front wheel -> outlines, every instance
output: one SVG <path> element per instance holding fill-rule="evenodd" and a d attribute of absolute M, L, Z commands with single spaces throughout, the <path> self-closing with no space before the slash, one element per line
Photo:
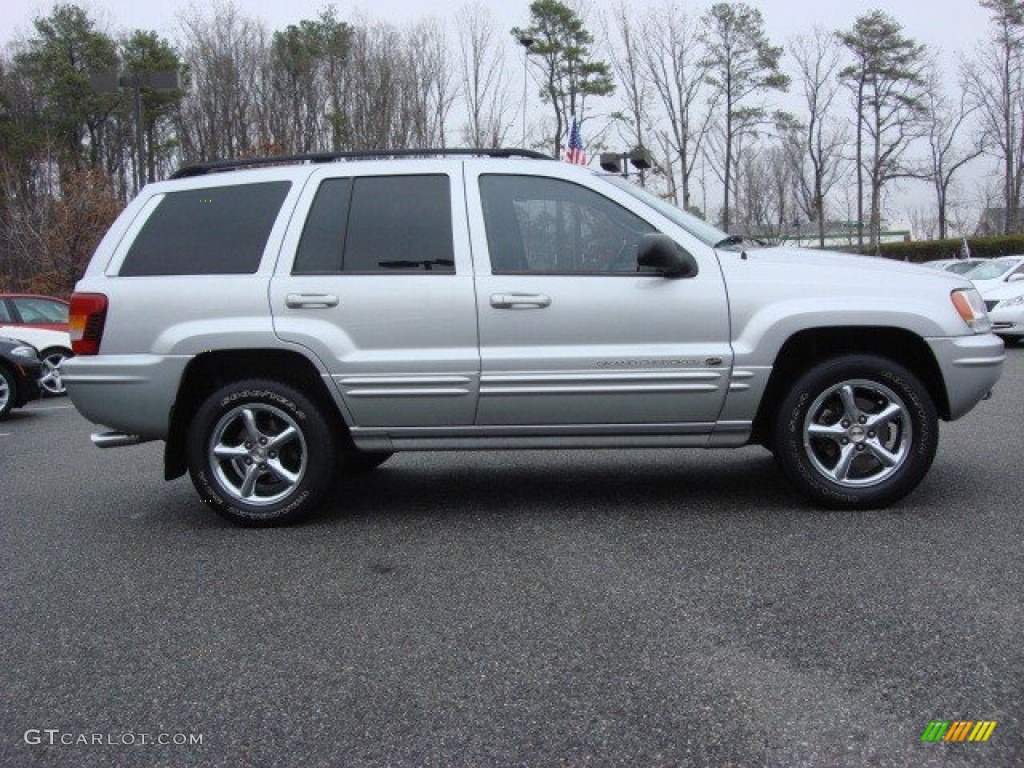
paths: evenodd
<path fill-rule="evenodd" d="M 222 516 L 242 525 L 265 526 L 295 522 L 310 513 L 323 501 L 330 486 L 335 458 L 335 438 L 330 425 L 319 406 L 296 389 L 273 380 L 248 380 L 225 386 L 208 397 L 198 410 L 190 426 L 187 441 L 188 466 L 193 483 L 203 499 Z"/>
<path fill-rule="evenodd" d="M 938 416 L 928 390 L 908 369 L 883 358 L 865 355 L 846 355 L 820 363 L 800 376 L 780 406 L 774 432 L 775 456 L 790 480 L 807 496 L 826 507 L 842 509 L 869 509 L 887 506 L 911 492 L 927 473 L 936 453 L 938 441 Z"/>

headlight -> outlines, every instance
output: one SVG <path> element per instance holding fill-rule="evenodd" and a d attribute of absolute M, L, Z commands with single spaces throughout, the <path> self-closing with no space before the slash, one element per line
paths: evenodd
<path fill-rule="evenodd" d="M 964 322 L 976 333 L 984 333 L 990 331 L 992 327 L 991 321 L 987 314 L 983 300 L 975 288 L 954 290 L 951 294 L 951 301 Z"/>
<path fill-rule="evenodd" d="M 996 308 L 1007 308 L 1024 305 L 1024 293 L 1015 297 L 1002 300 L 996 306 Z"/>
<path fill-rule="evenodd" d="M 21 357 L 36 359 L 38 359 L 38 354 L 36 349 L 30 346 L 18 346 L 11 349 L 11 354 Z"/>

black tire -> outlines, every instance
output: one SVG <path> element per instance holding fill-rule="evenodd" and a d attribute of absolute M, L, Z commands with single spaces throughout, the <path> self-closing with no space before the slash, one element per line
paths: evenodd
<path fill-rule="evenodd" d="M 13 374 L 0 364 L 0 419 L 5 419 L 13 409 L 17 401 L 18 395 L 17 383 Z"/>
<path fill-rule="evenodd" d="M 779 406 L 774 429 L 774 453 L 779 464 L 796 487 L 817 504 L 834 509 L 870 509 L 888 506 L 908 494 L 922 481 L 934 458 L 938 443 L 938 416 L 929 393 L 916 376 L 902 366 L 884 358 L 867 355 L 848 355 L 826 360 L 800 376 Z"/>
<path fill-rule="evenodd" d="M 44 363 L 44 375 L 40 382 L 42 395 L 48 397 L 58 397 L 66 394 L 66 389 L 62 381 L 59 370 L 59 365 L 65 360 L 75 355 L 70 349 L 56 347 L 45 349 L 39 353 L 39 357 Z"/>
<path fill-rule="evenodd" d="M 319 405 L 293 387 L 272 380 L 254 379 L 230 384 L 211 394 L 198 409 L 189 427 L 186 444 L 188 466 L 191 478 L 202 499 L 220 515 L 238 524 L 249 526 L 269 526 L 293 523 L 308 515 L 323 502 L 330 487 L 336 458 L 335 434 Z"/>
<path fill-rule="evenodd" d="M 393 452 L 376 451 L 372 452 L 355 450 L 341 454 L 340 461 L 340 470 L 346 474 L 361 474 L 374 470 L 393 456 Z"/>

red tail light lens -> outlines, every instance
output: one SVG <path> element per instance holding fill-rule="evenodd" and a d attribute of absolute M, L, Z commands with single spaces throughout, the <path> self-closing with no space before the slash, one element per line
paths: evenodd
<path fill-rule="evenodd" d="M 74 293 L 71 298 L 69 318 L 69 332 L 73 350 L 76 355 L 95 355 L 99 353 L 108 306 L 108 299 L 104 294 Z"/>

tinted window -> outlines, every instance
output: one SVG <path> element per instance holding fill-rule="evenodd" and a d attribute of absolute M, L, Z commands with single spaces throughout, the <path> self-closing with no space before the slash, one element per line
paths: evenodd
<path fill-rule="evenodd" d="M 272 227 L 291 183 L 281 181 L 256 184 L 227 186 L 167 193 L 149 217 L 130 249 L 121 268 L 120 275 L 127 276 L 196 274 L 248 274 L 257 270 Z"/>
<path fill-rule="evenodd" d="M 341 269 L 343 248 L 350 197 L 351 179 L 328 179 L 321 184 L 307 219 L 297 251 L 293 272 L 297 274 L 326 273 L 338 273 Z"/>
<path fill-rule="evenodd" d="M 565 274 L 636 273 L 637 247 L 641 237 L 656 230 L 646 222 L 607 198 L 587 188 L 562 180 L 523 176 L 486 175 L 479 178 L 492 271 L 496 273 L 542 273 Z"/>
<path fill-rule="evenodd" d="M 8 323 L 12 322 L 12 318 L 6 302 L 6 301 L 0 298 L 0 323 Z"/>
<path fill-rule="evenodd" d="M 354 179 L 346 232 L 343 265 L 344 272 L 393 272 L 424 271 L 454 273 L 454 258 L 449 178 L 443 175 L 419 176 L 365 177 Z"/>

